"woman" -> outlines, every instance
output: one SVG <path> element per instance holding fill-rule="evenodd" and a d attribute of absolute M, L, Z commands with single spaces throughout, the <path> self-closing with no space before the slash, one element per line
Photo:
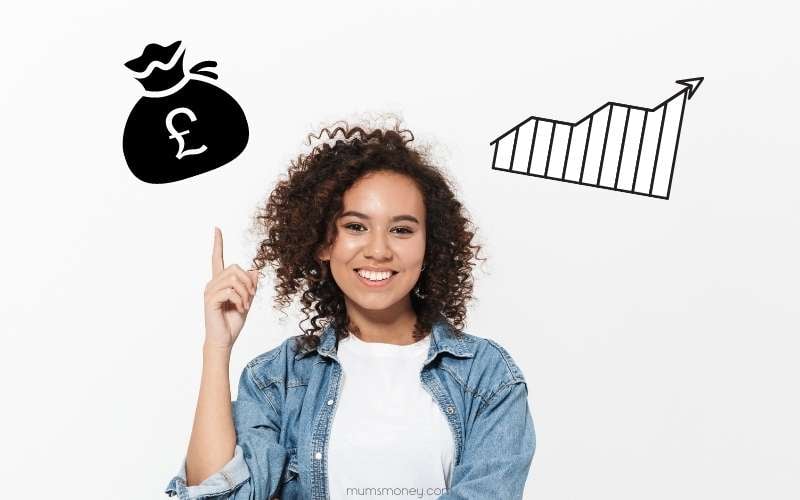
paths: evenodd
<path fill-rule="evenodd" d="M 182 499 L 329 499 L 364 498 L 521 499 L 536 445 L 524 376 L 507 351 L 494 341 L 459 331 L 472 293 L 471 262 L 477 256 L 470 225 L 443 174 L 427 161 L 426 154 L 409 147 L 403 131 L 346 127 L 323 131 L 331 138 L 343 134 L 333 145 L 325 143 L 291 164 L 288 179 L 280 181 L 255 220 L 264 234 L 251 271 L 223 264 L 222 235 L 216 228 L 210 280 L 205 291 L 205 336 L 203 372 L 194 425 L 184 465 L 165 491 Z M 237 400 L 230 404 L 229 363 L 231 349 L 243 325 L 266 262 L 276 268 L 276 302 L 286 307 L 298 293 L 311 327 L 250 361 L 241 374 Z"/>

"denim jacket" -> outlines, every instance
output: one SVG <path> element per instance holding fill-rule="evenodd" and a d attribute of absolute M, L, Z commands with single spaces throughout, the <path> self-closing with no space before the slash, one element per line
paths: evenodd
<path fill-rule="evenodd" d="M 233 459 L 198 485 L 186 486 L 185 459 L 176 476 L 168 483 L 165 493 L 183 500 L 203 499 L 216 500 L 328 499 L 328 441 L 341 387 L 342 367 L 337 356 L 337 343 L 334 328 L 329 325 L 324 328 L 317 349 L 296 352 L 293 337 L 250 361 L 241 373 L 237 400 L 231 403 L 237 442 Z M 525 378 L 509 353 L 495 341 L 465 333 L 457 337 L 451 324 L 442 316 L 433 324 L 429 351 L 420 373 L 421 383 L 437 403 L 449 423 L 456 446 L 455 461 L 449 489 L 439 500 L 521 499 L 534 454 L 536 440 Z M 401 494 L 416 494 L 410 489 Z"/>

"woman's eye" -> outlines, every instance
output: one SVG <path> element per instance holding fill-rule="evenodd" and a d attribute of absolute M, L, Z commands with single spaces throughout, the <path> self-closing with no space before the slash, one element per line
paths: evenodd
<path fill-rule="evenodd" d="M 343 226 L 348 229 L 359 228 L 363 227 L 363 225 L 359 223 L 350 223 Z M 412 234 L 413 232 L 410 228 L 406 227 L 398 227 L 394 229 L 398 229 L 404 231 L 400 234 Z"/>

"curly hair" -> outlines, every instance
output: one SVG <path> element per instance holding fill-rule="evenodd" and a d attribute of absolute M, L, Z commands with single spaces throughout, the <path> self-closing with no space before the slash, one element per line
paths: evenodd
<path fill-rule="evenodd" d="M 252 262 L 259 272 L 268 262 L 276 272 L 274 308 L 285 309 L 299 293 L 303 313 L 312 326 L 295 338 L 296 351 L 301 352 L 318 347 L 321 336 L 315 334 L 331 323 L 335 329 L 337 341 L 358 330 L 348 319 L 343 293 L 331 276 L 329 267 L 318 260 L 317 253 L 335 240 L 337 230 L 335 222 L 343 211 L 343 195 L 358 179 L 371 172 L 388 171 L 402 174 L 413 180 L 422 194 L 426 210 L 426 246 L 424 260 L 427 264 L 417 283 L 420 297 L 411 292 L 413 308 L 417 316 L 413 337 L 419 340 L 429 333 L 435 320 L 441 315 L 459 330 L 463 327 L 467 302 L 472 299 L 473 283 L 471 270 L 474 259 L 487 260 L 477 255 L 482 246 L 472 244 L 474 233 L 464 208 L 454 195 L 450 180 L 437 168 L 430 164 L 427 152 L 407 146 L 415 137 L 407 130 L 399 130 L 399 123 L 390 129 L 355 126 L 346 125 L 332 130 L 324 126 L 318 135 L 308 134 L 309 146 L 312 138 L 320 139 L 325 132 L 331 140 L 340 132 L 343 137 L 332 145 L 325 143 L 314 147 L 311 152 L 290 162 L 287 176 L 277 182 L 264 207 L 260 207 L 254 218 L 254 227 L 262 238 Z M 412 138 L 403 137 L 406 131 Z"/>

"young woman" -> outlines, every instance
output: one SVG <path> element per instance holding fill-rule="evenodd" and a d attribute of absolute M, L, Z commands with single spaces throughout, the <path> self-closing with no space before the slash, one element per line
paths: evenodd
<path fill-rule="evenodd" d="M 182 499 L 306 499 L 311 500 L 360 498 L 521 499 L 535 449 L 535 436 L 524 376 L 507 351 L 497 342 L 460 331 L 472 291 L 471 268 L 480 246 L 471 244 L 474 233 L 445 176 L 428 161 L 426 153 L 410 148 L 404 131 L 345 127 L 322 131 L 330 137 L 343 136 L 332 145 L 325 143 L 291 164 L 288 179 L 279 182 L 255 220 L 264 237 L 250 271 L 223 263 L 222 234 L 215 229 L 211 279 L 205 289 L 205 339 L 200 393 L 190 442 L 183 466 L 165 491 Z M 276 302 L 284 307 L 298 294 L 311 327 L 248 362 L 240 376 L 237 401 L 230 402 L 229 363 L 232 346 L 240 333 L 257 288 L 260 272 L 268 262 L 276 269 Z"/>

